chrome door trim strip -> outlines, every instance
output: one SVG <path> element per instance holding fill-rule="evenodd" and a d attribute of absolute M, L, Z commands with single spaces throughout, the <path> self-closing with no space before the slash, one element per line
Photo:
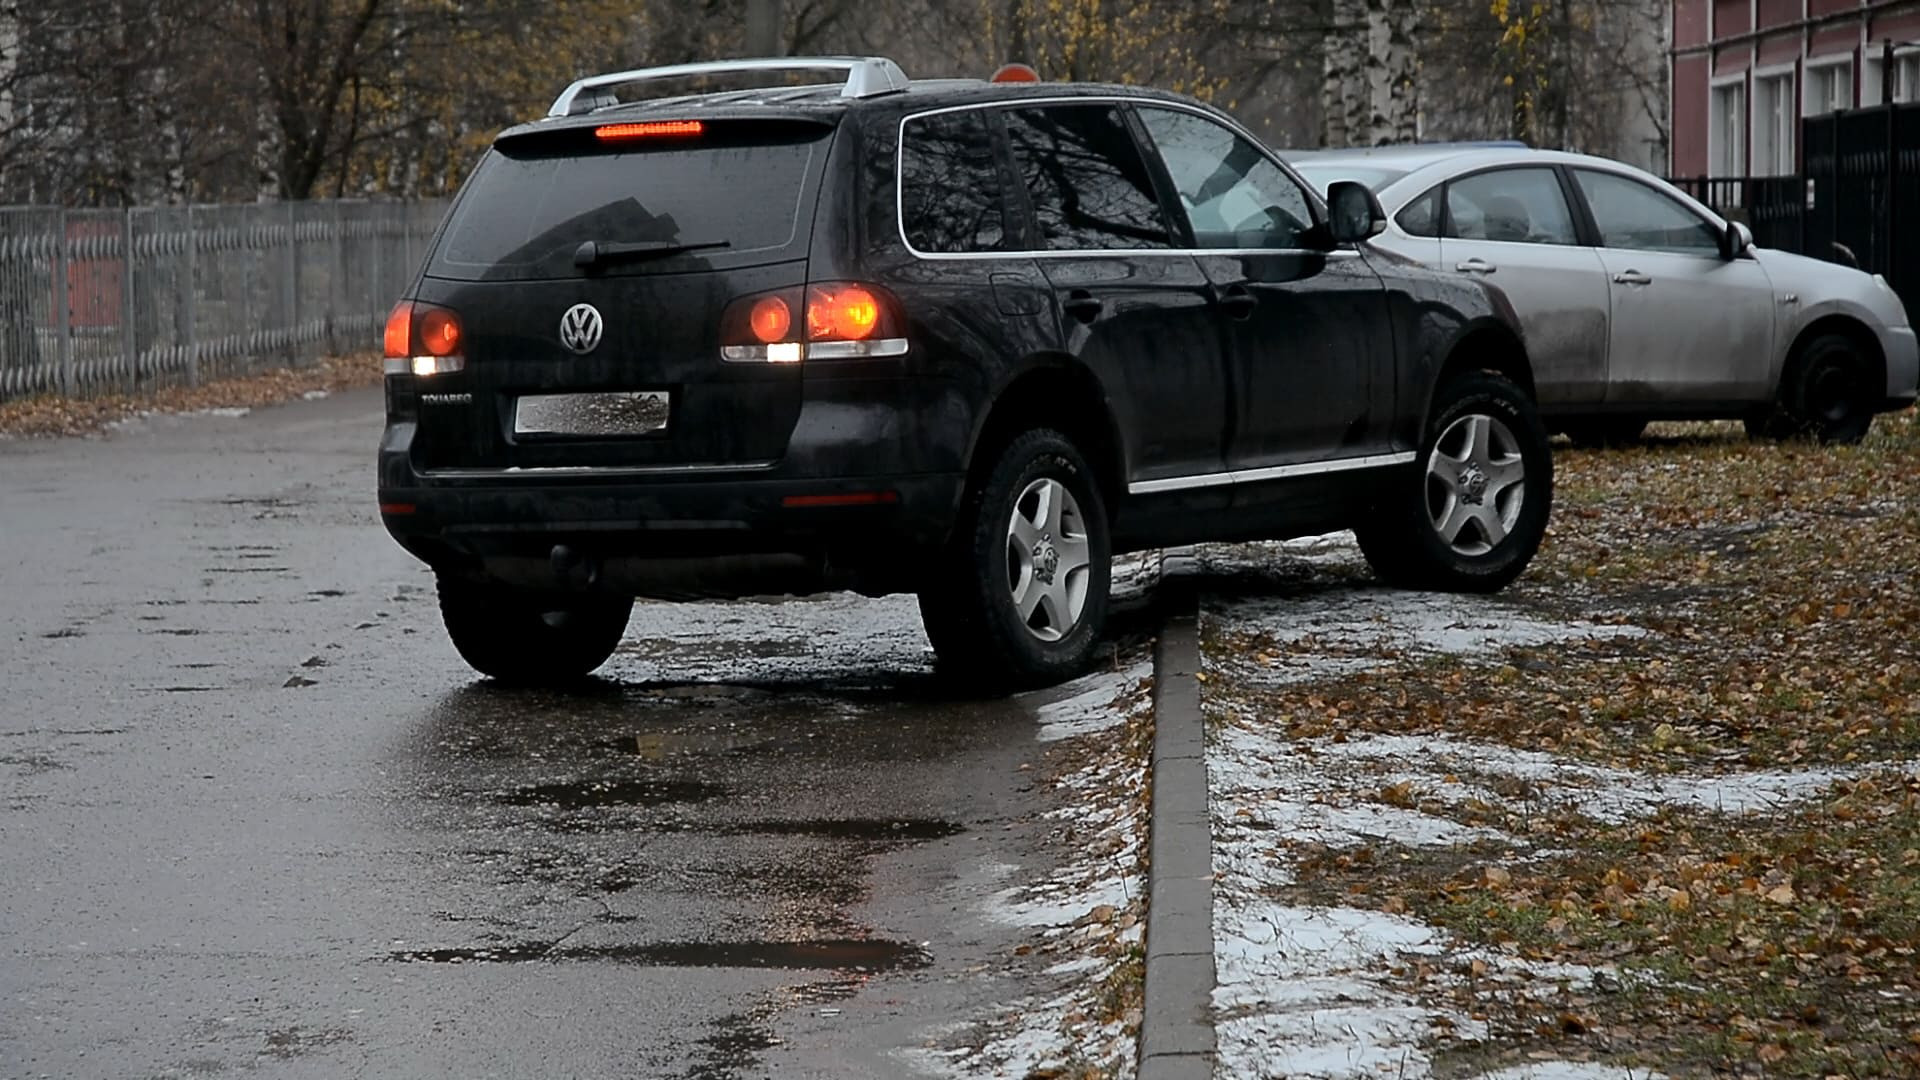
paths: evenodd
<path fill-rule="evenodd" d="M 1252 483 L 1372 468 L 1383 468 L 1411 464 L 1418 458 L 1414 452 L 1396 452 L 1234 471 L 1133 482 L 1128 485 L 1128 495 L 1142 495 L 1234 484 Z"/>

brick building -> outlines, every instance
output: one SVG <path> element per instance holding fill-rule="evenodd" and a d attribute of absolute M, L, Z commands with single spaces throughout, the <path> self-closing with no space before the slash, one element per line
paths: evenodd
<path fill-rule="evenodd" d="M 1920 100 L 1920 0 L 1673 0 L 1670 171 L 1674 176 L 1775 176 L 1796 173 L 1801 164 L 1800 119 L 1855 108 Z"/>

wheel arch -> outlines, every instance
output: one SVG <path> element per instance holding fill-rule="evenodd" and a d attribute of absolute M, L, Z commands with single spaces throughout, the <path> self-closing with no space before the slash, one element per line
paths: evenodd
<path fill-rule="evenodd" d="M 1777 375 L 1774 392 L 1777 396 L 1810 344 L 1820 336 L 1833 335 L 1847 338 L 1870 365 L 1869 384 L 1884 389 L 1887 379 L 1887 358 L 1878 336 L 1862 318 L 1846 311 L 1828 311 L 1815 317 L 1797 331 L 1784 355 L 1784 360 Z"/>
<path fill-rule="evenodd" d="M 1538 403 L 1531 363 L 1519 334 L 1501 320 L 1489 317 L 1473 320 L 1464 325 L 1446 350 L 1427 392 L 1421 415 L 1422 431 L 1433 410 L 1439 392 L 1449 379 L 1470 371 L 1488 371 L 1502 376 L 1517 384 L 1529 400 Z"/>
<path fill-rule="evenodd" d="M 1041 427 L 1055 429 L 1068 438 L 1086 459 L 1111 510 L 1125 493 L 1126 447 L 1104 386 L 1095 374 L 1084 365 L 1065 355 L 1040 354 L 1025 361 L 996 391 L 975 426 L 966 456 L 969 491 L 973 490 L 993 463 L 995 453 L 1023 432 Z"/>

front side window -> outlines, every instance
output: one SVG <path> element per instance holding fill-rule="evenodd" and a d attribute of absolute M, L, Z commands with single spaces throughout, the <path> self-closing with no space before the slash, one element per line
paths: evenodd
<path fill-rule="evenodd" d="M 903 129 L 900 173 L 902 226 L 909 244 L 918 251 L 934 253 L 987 252 L 1003 250 L 1007 245 L 1002 185 L 986 114 L 978 109 L 909 119 Z"/>
<path fill-rule="evenodd" d="M 1532 167 L 1493 170 L 1450 182 L 1447 189 L 1448 225 L 1446 235 L 1451 238 L 1558 245 L 1576 245 L 1579 239 L 1559 179 L 1551 168 Z"/>
<path fill-rule="evenodd" d="M 1717 229 L 1682 203 L 1655 188 L 1623 176 L 1581 169 L 1574 173 L 1587 200 L 1604 247 L 1637 250 L 1660 251 L 1719 256 L 1721 239 Z"/>
<path fill-rule="evenodd" d="M 1109 105 L 1066 105 L 1007 110 L 1007 134 L 1014 162 L 1032 204 L 1037 247 L 1046 251 L 1164 248 L 1173 246 L 1169 224 L 1158 200 L 1143 156 L 1116 108 Z"/>
<path fill-rule="evenodd" d="M 1197 247 L 1212 249 L 1297 249 L 1307 247 L 1305 236 L 1314 221 L 1307 192 L 1258 147 L 1222 124 L 1188 111 L 1144 107 L 1138 112 L 1165 164 L 1192 228 Z"/>

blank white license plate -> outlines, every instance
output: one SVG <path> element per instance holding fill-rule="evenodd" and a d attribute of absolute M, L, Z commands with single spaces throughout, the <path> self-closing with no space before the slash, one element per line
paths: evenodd
<path fill-rule="evenodd" d="M 516 399 L 514 418 L 515 435 L 546 435 L 588 437 L 613 437 L 646 435 L 666 431 L 669 417 L 670 393 L 658 391 L 530 395 Z"/>

